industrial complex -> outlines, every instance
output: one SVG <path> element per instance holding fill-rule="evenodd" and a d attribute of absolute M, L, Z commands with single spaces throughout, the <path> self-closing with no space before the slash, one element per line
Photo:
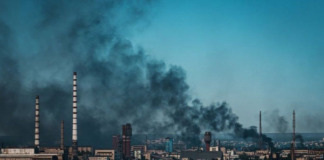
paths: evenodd
<path fill-rule="evenodd" d="M 73 103 L 72 108 L 73 112 L 72 127 L 72 144 L 66 146 L 64 142 L 64 125 L 66 125 L 62 119 L 61 124 L 61 134 L 60 145 L 56 147 L 49 147 L 40 145 L 41 136 L 40 131 L 40 111 L 41 107 L 40 100 L 40 96 L 37 95 L 35 101 L 35 128 L 34 147 L 27 147 L 23 148 L 19 147 L 9 147 L 1 146 L 0 160 L 82 160 L 129 160 L 133 159 L 142 160 L 174 159 L 183 160 L 227 160 L 250 159 L 279 159 L 296 160 L 319 159 L 323 159 L 324 149 L 320 149 L 323 145 L 323 141 L 317 144 L 321 146 L 320 148 L 310 149 L 297 149 L 296 146 L 295 123 L 295 111 L 293 111 L 293 131 L 292 140 L 290 143 L 290 149 L 278 149 L 281 144 L 275 143 L 277 149 L 269 147 L 263 142 L 262 133 L 262 123 L 261 110 L 259 116 L 259 137 L 258 142 L 248 142 L 226 141 L 221 142 L 220 140 L 213 139 L 212 132 L 205 132 L 203 139 L 203 145 L 195 147 L 187 148 L 185 142 L 179 141 L 176 142 L 173 137 L 165 137 L 160 140 L 151 141 L 145 140 L 142 145 L 132 145 L 132 125 L 129 123 L 121 126 L 121 135 L 117 134 L 112 137 L 112 148 L 94 149 L 95 146 L 78 146 L 78 125 L 77 100 L 77 73 L 73 72 Z M 151 143 L 158 143 L 163 145 L 163 148 L 158 149 L 154 147 L 148 147 Z M 251 149 L 253 145 L 257 146 L 257 149 Z"/>

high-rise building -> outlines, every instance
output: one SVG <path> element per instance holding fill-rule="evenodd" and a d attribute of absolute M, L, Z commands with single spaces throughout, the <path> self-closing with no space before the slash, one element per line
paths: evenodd
<path fill-rule="evenodd" d="M 114 135 L 113 138 L 113 146 L 112 144 L 114 151 L 115 149 L 116 154 L 116 156 L 115 154 L 116 159 L 121 159 L 122 157 L 122 136 L 120 135 Z"/>
<path fill-rule="evenodd" d="M 122 151 L 124 159 L 130 159 L 131 157 L 131 144 L 130 146 L 131 142 L 132 130 L 131 124 L 127 123 L 127 124 L 122 126 Z"/>
<path fill-rule="evenodd" d="M 165 145 L 166 149 L 166 152 L 173 152 L 173 138 L 171 138 L 167 137 L 166 140 L 166 147 Z"/>

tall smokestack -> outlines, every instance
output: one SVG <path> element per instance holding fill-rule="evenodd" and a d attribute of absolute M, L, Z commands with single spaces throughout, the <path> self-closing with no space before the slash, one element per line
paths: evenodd
<path fill-rule="evenodd" d="M 72 138 L 72 147 L 73 157 L 78 155 L 77 152 L 78 152 L 78 148 L 77 131 L 77 72 L 74 72 L 73 77 L 73 121 Z"/>
<path fill-rule="evenodd" d="M 62 119 L 61 124 L 61 145 L 60 147 L 63 151 L 64 147 L 64 122 Z"/>
<path fill-rule="evenodd" d="M 261 112 L 260 110 L 259 119 L 259 145 L 261 151 L 262 149 L 262 121 Z"/>
<path fill-rule="evenodd" d="M 146 143 L 146 148 L 148 148 L 148 144 L 147 141 L 148 143 L 147 137 L 147 133 L 146 136 L 146 140 L 145 145 Z"/>
<path fill-rule="evenodd" d="M 291 160 L 295 160 L 295 110 L 293 110 L 293 141 L 291 145 Z"/>
<path fill-rule="evenodd" d="M 295 147 L 295 110 L 293 110 L 293 143 Z"/>
<path fill-rule="evenodd" d="M 210 151 L 210 147 L 211 137 L 211 132 L 205 132 L 204 139 L 206 146 L 206 150 L 207 152 Z"/>
<path fill-rule="evenodd" d="M 39 150 L 39 95 L 37 95 L 36 98 L 35 113 L 35 150 L 36 148 L 35 152 L 38 152 Z"/>

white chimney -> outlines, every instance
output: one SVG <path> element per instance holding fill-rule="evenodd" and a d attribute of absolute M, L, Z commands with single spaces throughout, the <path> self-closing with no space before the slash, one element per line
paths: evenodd
<path fill-rule="evenodd" d="M 35 147 L 38 148 L 39 148 L 39 97 L 37 94 L 36 99 L 35 114 Z"/>
<path fill-rule="evenodd" d="M 72 144 L 73 152 L 73 156 L 77 156 L 77 149 L 78 151 L 77 146 L 78 146 L 77 139 L 77 74 L 78 73 L 74 72 L 73 77 L 73 122 L 72 139 Z"/>

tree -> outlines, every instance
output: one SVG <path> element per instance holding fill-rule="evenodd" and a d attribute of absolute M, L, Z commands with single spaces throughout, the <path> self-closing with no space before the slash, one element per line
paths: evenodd
<path fill-rule="evenodd" d="M 239 156 L 239 159 L 244 160 L 249 160 L 248 154 L 247 156 L 244 152 L 244 154 Z"/>

